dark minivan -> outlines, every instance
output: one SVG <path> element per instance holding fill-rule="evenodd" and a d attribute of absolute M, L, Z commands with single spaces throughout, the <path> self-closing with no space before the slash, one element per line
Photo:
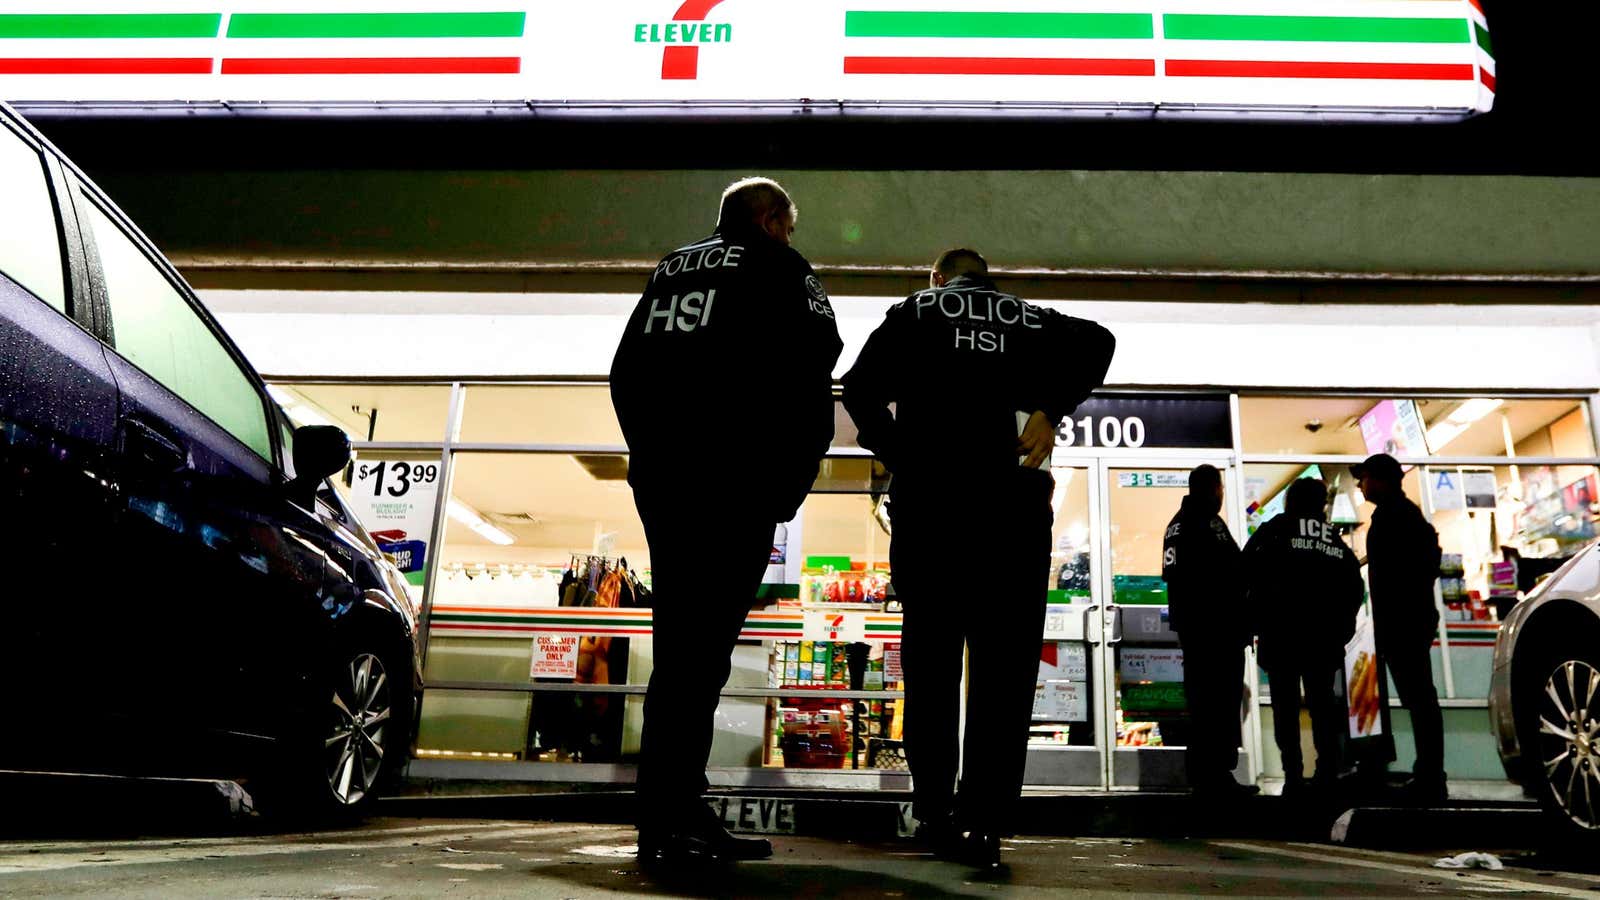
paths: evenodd
<path fill-rule="evenodd" d="M 416 620 L 401 579 L 327 481 L 352 458 L 348 436 L 331 427 L 293 428 L 258 376 L 164 257 L 88 179 L 6 106 L 0 103 L 0 549 L 11 577 L 0 593 L 0 768 L 244 779 L 260 806 L 318 813 L 358 812 L 407 759 L 421 688 Z"/>

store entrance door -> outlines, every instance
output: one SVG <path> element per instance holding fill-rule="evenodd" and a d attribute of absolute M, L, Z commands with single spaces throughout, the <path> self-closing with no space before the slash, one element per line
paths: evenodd
<path fill-rule="evenodd" d="M 1226 493 L 1222 514 L 1237 538 L 1241 536 L 1238 471 L 1224 455 L 1178 459 L 1103 459 L 1096 464 L 1101 519 L 1105 524 L 1097 573 L 1102 621 L 1099 668 L 1106 673 L 1098 700 L 1109 747 L 1107 781 L 1112 789 L 1171 789 L 1185 786 L 1184 751 L 1190 731 L 1183 685 L 1183 654 L 1176 634 L 1169 626 L 1165 585 L 1161 577 L 1164 533 L 1187 490 L 1189 470 L 1203 462 L 1221 469 Z M 1249 784 L 1256 778 L 1254 703 L 1245 703 L 1250 717 L 1242 723 L 1240 763 L 1235 777 Z M 1215 609 L 1214 615 L 1240 615 L 1242 610 Z"/>

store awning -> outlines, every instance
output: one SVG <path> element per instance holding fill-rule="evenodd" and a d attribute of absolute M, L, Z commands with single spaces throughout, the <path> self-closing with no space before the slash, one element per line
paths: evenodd
<path fill-rule="evenodd" d="M 243 2 L 123 3 L 112 13 L 103 2 L 24 0 L 0 12 L 0 89 L 9 101 L 162 113 L 475 114 L 504 116 L 811 115 L 1031 116 L 1456 120 L 1491 109 L 1496 71 L 1486 20 L 1476 0 L 1342 0 L 1280 3 L 1197 0 L 1176 13 L 1146 0 L 1086 2 L 943 0 L 618 0 L 597 4 L 483 3 L 458 12 L 439 2 L 349 0 L 277 13 Z"/>

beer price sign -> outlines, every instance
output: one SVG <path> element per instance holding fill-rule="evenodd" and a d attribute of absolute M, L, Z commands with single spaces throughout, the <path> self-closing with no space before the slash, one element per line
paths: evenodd
<path fill-rule="evenodd" d="M 270 104 L 497 103 L 618 115 L 666 109 L 754 112 L 988 111 L 1236 118 L 1249 113 L 1364 119 L 1379 113 L 1454 120 L 1490 110 L 1496 70 L 1487 22 L 1476 0 L 1192 0 L 1178 6 L 1137 0 L 613 0 L 602 3 L 444 2 L 437 0 L 336 0 L 266 3 L 231 0 L 21 0 L 0 5 L 0 90 L 5 100 L 213 105 Z"/>

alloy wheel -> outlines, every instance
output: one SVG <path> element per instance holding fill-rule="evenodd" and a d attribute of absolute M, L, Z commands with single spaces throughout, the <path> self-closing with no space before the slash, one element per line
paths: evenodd
<path fill-rule="evenodd" d="M 1600 680 L 1600 672 L 1583 660 L 1568 660 L 1556 666 L 1547 679 L 1540 706 L 1538 742 L 1545 778 L 1555 803 L 1576 825 L 1589 830 L 1600 830 L 1600 704 L 1596 703 Z"/>
<path fill-rule="evenodd" d="M 325 740 L 325 769 L 328 785 L 334 798 L 342 805 L 351 806 L 360 802 L 372 788 L 380 772 L 385 752 L 387 723 L 391 716 L 390 693 L 385 670 L 380 660 L 374 655 L 364 653 L 355 656 L 339 674 L 334 685 L 329 712 L 330 725 Z"/>

